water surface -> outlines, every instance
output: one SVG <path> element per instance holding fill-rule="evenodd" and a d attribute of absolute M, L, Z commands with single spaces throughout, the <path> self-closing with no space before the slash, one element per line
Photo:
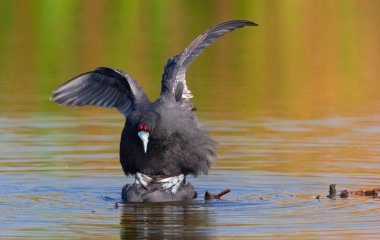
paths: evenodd
<path fill-rule="evenodd" d="M 254 236 L 273 238 L 278 236 L 297 237 L 310 237 L 343 236 L 359 234 L 370 238 L 378 236 L 380 203 L 378 198 L 358 197 L 331 200 L 326 197 L 329 183 L 337 183 L 338 189 L 353 189 L 378 186 L 379 178 L 379 130 L 377 126 L 380 116 L 356 118 L 340 117 L 311 120 L 294 120 L 274 118 L 257 118 L 253 120 L 223 119 L 215 115 L 202 114 L 202 123 L 220 143 L 218 161 L 208 177 L 190 178 L 199 194 L 198 199 L 190 203 L 128 204 L 115 208 L 114 203 L 120 201 L 120 191 L 123 185 L 133 179 L 124 177 L 118 162 L 117 146 L 122 120 L 117 115 L 84 117 L 61 115 L 29 116 L 25 118 L 1 118 L 0 126 L 2 131 L 0 188 L 1 230 L 1 236 L 50 237 L 69 238 L 73 237 L 112 238 L 144 237 L 153 239 L 159 236 L 229 237 L 238 236 L 248 238 Z M 230 187 L 233 191 L 221 200 L 206 201 L 202 198 L 206 190 L 216 193 Z M 320 200 L 314 198 L 321 194 Z"/>

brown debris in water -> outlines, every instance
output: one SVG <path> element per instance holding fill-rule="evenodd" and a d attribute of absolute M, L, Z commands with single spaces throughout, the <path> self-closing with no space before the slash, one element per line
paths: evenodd
<path fill-rule="evenodd" d="M 215 199 L 219 199 L 224 195 L 232 191 L 229 189 L 227 189 L 219 193 L 214 195 L 214 194 L 211 193 L 206 190 L 205 195 L 205 200 Z"/>
<path fill-rule="evenodd" d="M 336 192 L 336 184 L 330 184 L 329 189 L 329 195 L 326 196 L 330 198 L 335 198 Z"/>
<path fill-rule="evenodd" d="M 380 188 L 376 188 L 378 189 L 368 189 L 353 191 L 348 191 L 349 195 L 364 196 L 378 197 L 379 196 Z M 345 191 L 347 191 L 346 189 Z"/>
<path fill-rule="evenodd" d="M 341 191 L 341 192 L 339 196 L 342 198 L 348 198 L 349 194 L 350 193 L 346 190 L 345 190 Z"/>
<path fill-rule="evenodd" d="M 360 196 L 375 197 L 379 197 L 380 189 L 380 188 L 376 188 L 372 189 L 368 189 L 358 190 L 351 191 L 353 190 L 342 190 L 339 194 L 338 196 L 342 198 L 347 198 L 350 196 Z M 329 187 L 329 195 L 326 196 L 329 198 L 334 199 L 337 194 L 336 188 L 336 184 L 331 184 Z"/>

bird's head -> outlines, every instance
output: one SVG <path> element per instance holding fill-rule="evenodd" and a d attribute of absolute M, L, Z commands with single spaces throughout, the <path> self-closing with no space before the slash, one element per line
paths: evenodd
<path fill-rule="evenodd" d="M 151 132 L 146 123 L 140 123 L 137 128 L 138 135 L 141 140 L 143 144 L 144 151 L 146 154 L 147 150 L 147 146 L 149 141 L 149 137 L 151 133 Z"/>
<path fill-rule="evenodd" d="M 137 133 L 143 144 L 143 148 L 145 153 L 147 152 L 148 148 L 149 137 L 151 136 L 154 129 L 157 124 L 159 118 L 158 115 L 152 112 L 147 112 L 149 113 L 144 114 L 141 118 L 138 125 L 137 126 Z"/>

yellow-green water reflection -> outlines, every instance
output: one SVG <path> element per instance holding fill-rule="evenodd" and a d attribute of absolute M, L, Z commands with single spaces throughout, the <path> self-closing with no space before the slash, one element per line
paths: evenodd
<path fill-rule="evenodd" d="M 259 114 L 304 118 L 337 114 L 355 115 L 369 113 L 378 109 L 379 69 L 379 53 L 380 31 L 378 27 L 380 3 L 375 1 L 287 1 L 74 1 L 53 0 L 49 1 L 1 1 L 0 50 L 0 69 L 1 93 L 5 102 L 1 106 L 1 111 L 11 114 L 15 109 L 33 111 L 57 111 L 57 107 L 46 100 L 52 88 L 75 75 L 99 66 L 110 66 L 123 69 L 140 81 L 152 99 L 158 96 L 163 66 L 167 58 L 179 52 L 197 35 L 215 23 L 229 19 L 249 19 L 261 24 L 257 28 L 240 30 L 224 37 L 211 47 L 192 64 L 188 74 L 189 84 L 196 95 L 195 101 L 201 111 L 232 111 L 245 116 Z"/>

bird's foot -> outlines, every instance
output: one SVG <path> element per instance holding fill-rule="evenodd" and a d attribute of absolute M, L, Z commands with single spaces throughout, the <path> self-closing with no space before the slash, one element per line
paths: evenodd
<path fill-rule="evenodd" d="M 135 184 L 138 184 L 142 185 L 145 189 L 149 183 L 153 182 L 153 179 L 147 175 L 143 174 L 139 172 L 138 171 L 135 175 Z"/>
<path fill-rule="evenodd" d="M 171 188 L 171 192 L 172 194 L 176 194 L 177 191 L 182 182 L 184 181 L 185 177 L 183 174 L 179 174 L 181 175 L 166 178 L 159 181 L 159 182 L 164 184 L 161 186 L 165 189 L 167 189 Z"/>

